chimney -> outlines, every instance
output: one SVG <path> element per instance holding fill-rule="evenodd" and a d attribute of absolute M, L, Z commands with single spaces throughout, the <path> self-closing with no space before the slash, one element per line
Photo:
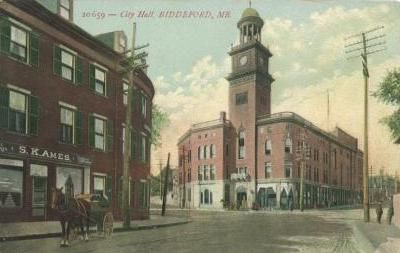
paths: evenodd
<path fill-rule="evenodd" d="M 226 112 L 225 111 L 221 111 L 220 114 L 220 120 L 221 122 L 225 122 L 226 120 Z"/>

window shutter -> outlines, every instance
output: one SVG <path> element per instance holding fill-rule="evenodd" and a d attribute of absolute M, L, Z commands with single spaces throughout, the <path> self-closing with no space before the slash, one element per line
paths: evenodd
<path fill-rule="evenodd" d="M 29 58 L 31 66 L 38 66 L 39 62 L 39 38 L 37 34 L 35 33 L 30 33 L 30 58 Z"/>
<path fill-rule="evenodd" d="M 8 88 L 4 87 L 5 86 L 0 86 L 0 128 L 4 128 L 6 129 L 8 128 L 8 124 L 9 106 L 9 92 Z"/>
<path fill-rule="evenodd" d="M 95 90 L 95 66 L 92 64 L 90 64 L 89 71 L 89 83 L 90 89 Z"/>
<path fill-rule="evenodd" d="M 75 144 L 80 145 L 82 144 L 82 137 L 83 117 L 82 112 L 78 111 L 76 111 L 75 124 Z"/>
<path fill-rule="evenodd" d="M 112 196 L 113 198 L 112 191 L 112 176 L 107 176 L 105 180 L 105 194 L 107 197 L 109 202 L 110 208 L 112 205 Z"/>
<path fill-rule="evenodd" d="M 106 145 L 106 149 L 107 151 L 111 151 L 113 148 L 113 122 L 111 120 L 107 120 L 106 125 L 107 123 L 106 136 L 107 134 Z"/>
<path fill-rule="evenodd" d="M 53 51 L 53 70 L 55 74 L 61 76 L 61 48 L 55 45 Z"/>
<path fill-rule="evenodd" d="M 75 75 L 76 79 L 75 82 L 76 84 L 81 85 L 83 82 L 83 59 L 81 57 L 77 56 L 76 57 Z"/>
<path fill-rule="evenodd" d="M 29 99 L 29 134 L 37 136 L 38 135 L 39 127 L 39 105 L 38 98 L 33 96 L 30 96 Z"/>
<path fill-rule="evenodd" d="M 95 145 L 95 118 L 91 115 L 89 115 L 89 122 L 88 126 L 90 127 L 88 127 L 89 133 L 89 145 L 92 147 L 96 146 Z"/>
<path fill-rule="evenodd" d="M 10 46 L 11 28 L 10 23 L 5 19 L 4 18 L 0 18 L 0 52 L 7 54 L 9 54 L 10 50 Z"/>

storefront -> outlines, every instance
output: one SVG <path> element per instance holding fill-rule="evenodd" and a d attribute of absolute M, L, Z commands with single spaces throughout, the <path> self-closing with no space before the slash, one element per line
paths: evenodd
<path fill-rule="evenodd" d="M 49 208 L 50 190 L 54 187 L 65 188 L 67 181 L 72 182 L 73 194 L 86 193 L 90 192 L 90 161 L 87 159 L 78 155 L 23 145 L 4 142 L 0 141 L 0 222 L 17 221 L 51 220 L 56 217 L 54 212 Z"/>

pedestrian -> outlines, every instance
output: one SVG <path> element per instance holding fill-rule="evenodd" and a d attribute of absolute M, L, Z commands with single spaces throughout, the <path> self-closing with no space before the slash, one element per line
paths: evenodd
<path fill-rule="evenodd" d="M 380 225 L 381 222 L 382 215 L 383 213 L 382 204 L 380 203 L 379 203 L 376 209 L 377 220 Z"/>
<path fill-rule="evenodd" d="M 387 221 L 390 226 L 392 219 L 394 215 L 393 199 L 392 197 L 387 213 Z"/>

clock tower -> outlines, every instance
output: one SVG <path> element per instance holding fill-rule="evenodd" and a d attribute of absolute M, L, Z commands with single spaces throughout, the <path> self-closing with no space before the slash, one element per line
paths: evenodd
<path fill-rule="evenodd" d="M 249 174 L 252 182 L 255 177 L 255 162 L 256 148 L 255 144 L 256 136 L 256 121 L 258 116 L 271 114 L 271 85 L 274 80 L 269 73 L 269 61 L 272 56 L 269 50 L 261 42 L 262 38 L 261 33 L 264 22 L 255 9 L 250 7 L 244 10 L 237 26 L 240 32 L 240 37 L 239 44 L 233 47 L 229 53 L 232 61 L 232 71 L 227 78 L 229 82 L 229 117 L 237 133 L 236 148 L 236 166 L 238 170 L 245 171 Z"/>

